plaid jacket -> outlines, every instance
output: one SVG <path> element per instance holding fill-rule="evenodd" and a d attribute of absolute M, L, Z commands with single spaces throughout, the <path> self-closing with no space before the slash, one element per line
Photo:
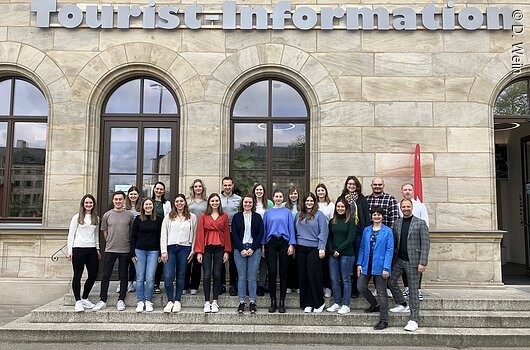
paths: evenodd
<path fill-rule="evenodd" d="M 428 257 L 430 248 L 430 244 L 428 228 L 424 220 L 418 218 L 413 216 L 409 227 L 407 243 L 407 252 L 409 260 L 412 266 L 417 266 L 420 264 L 426 266 L 428 263 Z M 403 218 L 397 219 L 393 228 L 394 238 L 395 242 L 394 247 L 395 252 L 394 256 L 397 256 L 397 251 L 399 250 L 401 237 L 401 231 L 403 220 Z"/>
<path fill-rule="evenodd" d="M 399 207 L 395 197 L 389 194 L 383 192 L 380 196 L 376 197 L 371 194 L 365 197 L 368 203 L 369 209 L 371 211 L 373 207 L 377 207 L 378 206 L 382 208 L 384 212 L 382 223 L 388 227 L 392 228 L 394 223 L 399 217 Z"/>

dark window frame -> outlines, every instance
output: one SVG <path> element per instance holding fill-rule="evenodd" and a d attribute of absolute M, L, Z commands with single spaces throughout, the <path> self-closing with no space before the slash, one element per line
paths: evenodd
<path fill-rule="evenodd" d="M 48 102 L 44 93 L 34 82 L 26 78 L 18 76 L 9 76 L 1 79 L 0 82 L 11 80 L 9 104 L 9 110 L 8 115 L 0 115 L 0 123 L 7 123 L 6 151 L 6 155 L 4 173 L 4 192 L 0 197 L 2 202 L 0 206 L 0 222 L 42 222 L 43 217 L 17 217 L 9 216 L 10 212 L 10 200 L 12 193 L 10 186 L 8 185 L 12 183 L 13 160 L 14 142 L 15 123 L 23 122 L 30 123 L 45 123 L 48 129 L 48 115 L 14 115 L 15 99 L 15 81 L 23 81 L 30 84 L 40 92 L 48 105 Z M 43 181 L 45 181 L 46 174 L 43 174 Z M 41 197 L 42 205 L 44 207 L 43 199 Z"/>
<path fill-rule="evenodd" d="M 273 181 L 273 170 L 272 161 L 274 124 L 305 124 L 305 151 L 304 156 L 305 184 L 305 188 L 298 188 L 300 197 L 310 189 L 310 110 L 309 105 L 305 96 L 298 87 L 282 77 L 270 76 L 253 80 L 243 86 L 235 97 L 230 108 L 230 150 L 229 173 L 232 178 L 235 178 L 234 150 L 235 142 L 235 124 L 252 124 L 261 123 L 266 124 L 267 128 L 266 147 L 266 180 L 264 186 L 266 187 L 268 199 L 272 199 L 272 194 L 275 189 L 272 185 Z M 273 95 L 272 90 L 272 86 L 274 81 L 280 82 L 288 85 L 292 88 L 299 94 L 303 101 L 307 112 L 305 117 L 298 116 L 280 117 L 272 116 L 273 109 L 272 100 Z M 267 116 L 234 116 L 234 109 L 238 99 L 245 90 L 251 86 L 262 81 L 268 81 L 267 97 L 268 101 L 267 110 Z M 284 201 L 287 197 L 287 188 L 280 188 L 284 193 Z M 234 186 L 238 187 L 237 180 Z M 240 193 L 244 195 L 247 193 Z"/>

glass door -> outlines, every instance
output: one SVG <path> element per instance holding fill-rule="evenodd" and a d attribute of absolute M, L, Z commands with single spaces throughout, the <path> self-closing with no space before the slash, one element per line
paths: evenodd
<path fill-rule="evenodd" d="M 525 249 L 525 258 L 526 262 L 525 271 L 525 275 L 530 276 L 530 136 L 527 136 L 521 139 L 522 168 L 523 170 L 523 202 L 524 206 L 523 210 L 524 216 L 522 223 L 524 227 Z"/>

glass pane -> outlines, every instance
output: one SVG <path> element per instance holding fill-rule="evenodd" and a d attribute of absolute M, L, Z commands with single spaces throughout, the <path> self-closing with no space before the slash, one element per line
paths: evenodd
<path fill-rule="evenodd" d="M 171 129 L 167 128 L 146 128 L 144 131 L 144 148 L 143 171 L 145 173 L 151 173 L 155 174 L 162 173 L 171 173 Z"/>
<path fill-rule="evenodd" d="M 241 190 L 241 193 L 247 193 L 255 183 L 259 182 L 266 183 L 267 131 L 267 124 L 263 123 L 236 123 L 234 126 L 234 174 L 236 186 Z"/>
<path fill-rule="evenodd" d="M 4 153 L 1 155 L 2 159 L 2 163 L 0 166 L 0 213 L 4 213 L 4 209 L 3 202 L 4 204 L 5 178 L 5 169 L 4 165 L 5 161 L 5 147 L 3 150 Z"/>
<path fill-rule="evenodd" d="M 144 108 L 143 113 L 154 114 L 178 114 L 177 104 L 172 94 L 166 87 L 159 83 L 155 81 L 146 79 L 144 82 Z"/>
<path fill-rule="evenodd" d="M 46 144 L 46 139 L 47 123 L 16 122 L 14 128 L 13 149 L 13 164 L 24 159 L 24 163 L 28 162 L 26 156 L 34 156 L 38 158 L 42 157 L 44 160 L 44 152 Z"/>
<path fill-rule="evenodd" d="M 301 170 L 305 169 L 305 158 L 306 136 L 306 124 L 298 124 L 288 123 L 284 124 L 276 123 L 275 122 L 273 132 L 272 169 L 293 169 Z"/>
<path fill-rule="evenodd" d="M 113 208 L 112 197 L 113 193 L 120 190 L 126 193 L 131 186 L 136 186 L 136 175 L 130 174 L 128 175 L 109 175 L 108 189 L 107 198 L 107 208 Z"/>
<path fill-rule="evenodd" d="M 307 109 L 302 97 L 294 88 L 287 84 L 279 81 L 272 81 L 272 117 L 307 117 Z"/>
<path fill-rule="evenodd" d="M 236 101 L 233 112 L 233 116 L 248 116 L 253 117 L 255 116 L 268 117 L 268 81 L 260 81 L 248 87 L 241 93 Z"/>
<path fill-rule="evenodd" d="M 260 171 L 259 172 L 247 169 L 237 170 L 233 172 L 236 188 L 240 192 L 241 196 L 252 192 L 252 189 L 255 183 L 267 184 L 266 171 Z M 268 191 L 267 195 L 270 196 L 272 195 L 272 191 Z"/>
<path fill-rule="evenodd" d="M 528 104 L 528 79 L 523 81 L 519 81 L 512 84 L 505 88 L 498 96 L 494 108 L 494 115 L 525 115 L 530 114 L 530 107 Z"/>
<path fill-rule="evenodd" d="M 155 174 L 157 175 L 146 175 L 143 177 L 142 190 L 142 198 L 152 197 L 153 193 L 153 188 L 156 182 L 162 182 L 165 184 L 166 190 L 165 194 L 165 198 L 169 200 L 171 184 L 170 179 L 170 175 L 168 174 L 161 175 Z"/>
<path fill-rule="evenodd" d="M 9 79 L 0 82 L 0 115 L 9 115 L 10 109 L 11 86 L 11 79 Z"/>
<path fill-rule="evenodd" d="M 48 106 L 45 98 L 41 91 L 27 81 L 15 79 L 14 102 L 14 110 L 12 114 L 22 116 L 48 116 Z"/>
<path fill-rule="evenodd" d="M 0 122 L 0 147 L 2 150 L 2 154 L 1 152 L 2 158 L 3 159 L 0 159 L 0 166 L 4 166 L 3 165 L 5 161 L 3 158 L 4 156 L 5 158 L 5 148 L 7 144 L 7 122 Z"/>
<path fill-rule="evenodd" d="M 136 173 L 137 167 L 137 154 L 138 132 L 138 128 L 112 128 L 111 131 L 110 143 L 109 168 L 109 173 Z"/>
<path fill-rule="evenodd" d="M 140 80 L 138 79 L 123 84 L 117 89 L 114 92 L 111 96 L 108 101 L 105 109 L 105 113 L 140 113 Z"/>
<path fill-rule="evenodd" d="M 306 179 L 306 172 L 303 170 L 278 170 L 273 172 L 273 179 L 272 185 L 274 189 L 278 188 L 282 190 L 286 193 L 290 186 L 296 186 L 302 192 L 301 197 L 305 193 L 307 188 Z"/>

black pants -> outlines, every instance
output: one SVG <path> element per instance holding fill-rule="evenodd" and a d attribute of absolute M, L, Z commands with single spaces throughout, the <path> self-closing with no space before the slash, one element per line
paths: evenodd
<path fill-rule="evenodd" d="M 101 284 L 100 299 L 105 302 L 107 302 L 108 296 L 108 291 L 110 280 L 111 275 L 114 267 L 115 261 L 118 260 L 118 275 L 120 283 L 120 287 L 119 300 L 125 300 L 126 295 L 127 291 L 128 276 L 128 262 L 130 259 L 130 253 L 118 253 L 106 252 L 104 257 L 103 274 Z"/>
<path fill-rule="evenodd" d="M 298 265 L 296 259 L 296 254 L 292 254 L 294 255 L 288 256 L 288 262 L 287 283 L 287 288 L 296 289 L 300 288 L 299 287 L 298 269 Z"/>
<path fill-rule="evenodd" d="M 321 260 L 322 270 L 322 279 L 323 287 L 326 288 L 331 289 L 331 280 L 329 270 L 329 257 L 326 253 L 326 255 L 323 260 L 322 258 Z"/>
<path fill-rule="evenodd" d="M 271 299 L 276 299 L 276 282 L 278 267 L 278 260 L 279 262 L 280 292 L 280 299 L 285 299 L 287 286 L 288 258 L 287 252 L 289 247 L 289 242 L 280 237 L 273 237 L 266 243 L 265 252 L 268 270 L 269 284 L 269 291 Z"/>
<path fill-rule="evenodd" d="M 159 262 L 157 266 L 157 269 L 155 275 L 155 286 L 158 286 L 159 288 L 163 275 L 164 268 L 164 264 L 163 262 Z"/>
<path fill-rule="evenodd" d="M 200 284 L 201 274 L 201 264 L 199 264 L 196 258 L 195 254 L 192 260 L 187 266 L 185 279 L 184 290 L 188 290 L 193 289 L 198 290 Z"/>
<path fill-rule="evenodd" d="M 136 269 L 134 264 L 131 259 L 129 259 L 128 264 L 128 282 L 132 282 L 136 281 Z"/>
<path fill-rule="evenodd" d="M 215 246 L 209 245 L 205 247 L 205 251 L 203 255 L 203 270 L 204 278 L 203 285 L 204 291 L 205 301 L 210 301 L 210 295 L 212 275 L 213 270 L 213 300 L 217 300 L 220 292 L 221 286 L 221 269 L 223 264 L 224 246 Z"/>
<path fill-rule="evenodd" d="M 229 285 L 232 287 L 237 289 L 238 273 L 233 254 L 233 252 L 229 253 L 228 265 L 229 271 Z M 222 285 L 226 285 L 226 269 L 225 264 L 223 264 L 222 269 Z M 231 239 L 232 247 L 234 246 L 232 237 L 229 239 Z"/>
<path fill-rule="evenodd" d="M 320 308 L 324 303 L 322 267 L 322 262 L 319 256 L 318 248 L 314 247 L 309 247 L 298 245 L 296 248 L 298 267 L 298 271 L 300 291 L 300 303 L 303 308 L 307 307 Z"/>
<path fill-rule="evenodd" d="M 72 263 L 74 275 L 72 281 L 72 288 L 76 301 L 80 301 L 81 297 L 80 293 L 81 287 L 81 280 L 85 265 L 87 270 L 88 276 L 85 282 L 83 292 L 82 298 L 87 299 L 96 279 L 99 263 L 96 247 L 92 248 L 72 248 Z"/>
<path fill-rule="evenodd" d="M 406 272 L 403 272 L 402 278 L 404 287 L 409 287 L 408 279 L 407 276 Z M 423 274 L 420 274 L 419 281 L 419 289 L 421 289 L 422 278 Z"/>

